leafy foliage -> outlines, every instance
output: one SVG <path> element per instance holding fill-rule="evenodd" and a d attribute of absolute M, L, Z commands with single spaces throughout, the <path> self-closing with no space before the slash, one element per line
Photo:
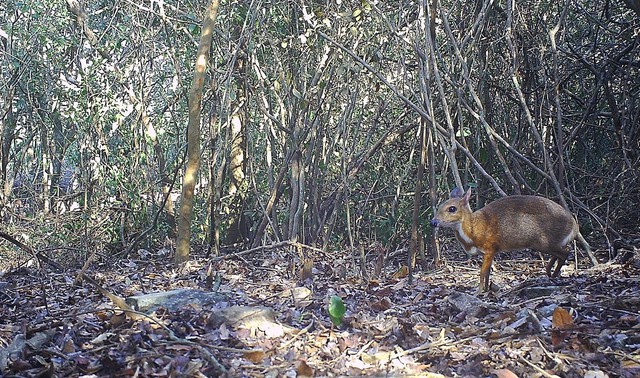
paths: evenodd
<path fill-rule="evenodd" d="M 330 299 L 328 306 L 328 311 L 330 318 L 332 322 L 335 326 L 339 326 L 342 324 L 344 316 L 346 312 L 346 308 L 342 300 L 343 299 L 336 295 L 332 295 Z"/>

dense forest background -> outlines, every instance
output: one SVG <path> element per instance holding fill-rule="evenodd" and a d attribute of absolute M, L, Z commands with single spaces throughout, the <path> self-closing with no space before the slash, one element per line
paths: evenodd
<path fill-rule="evenodd" d="M 288 240 L 322 248 L 355 250 L 359 245 L 393 250 L 432 232 L 428 224 L 435 205 L 455 186 L 474 187 L 477 205 L 506 194 L 541 194 L 561 202 L 578 215 L 586 237 L 612 253 L 627 234 L 638 234 L 640 114 L 640 11 L 637 0 L 621 1 L 443 2 L 384 1 L 274 2 L 252 1 L 223 2 L 219 5 L 202 98 L 200 130 L 201 164 L 197 180 L 191 238 L 192 248 L 219 254 L 222 247 L 246 248 Z M 63 256 L 66 264 L 82 264 L 91 250 L 125 254 L 137 247 L 171 246 L 176 236 L 176 216 L 187 150 L 188 101 L 205 2 L 67 2 L 11 1 L 1 6 L 0 155 L 0 208 L 3 230 Z"/>

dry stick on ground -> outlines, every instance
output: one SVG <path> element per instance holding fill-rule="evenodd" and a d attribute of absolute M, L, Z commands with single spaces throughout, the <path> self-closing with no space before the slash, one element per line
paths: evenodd
<path fill-rule="evenodd" d="M 291 345 L 297 339 L 303 335 L 308 333 L 311 328 L 315 323 L 313 319 L 312 319 L 308 325 L 299 331 L 298 332 L 293 338 L 284 343 L 281 347 L 281 349 L 285 349 Z"/>
<path fill-rule="evenodd" d="M 300 248 L 305 248 L 319 252 L 325 252 L 321 249 L 317 248 L 297 242 L 293 242 L 289 240 L 285 241 L 274 243 L 270 245 L 259 246 L 243 251 L 226 255 L 214 257 L 211 261 L 216 261 L 230 259 L 230 258 L 242 256 L 248 254 L 265 249 L 272 249 L 279 248 L 287 246 L 292 246 Z"/>
<path fill-rule="evenodd" d="M 226 368 L 205 348 L 192 341 L 178 337 L 171 329 L 155 320 L 155 319 L 146 314 L 134 310 L 125 302 L 124 298 L 111 293 L 86 274 L 82 274 L 83 279 L 88 282 L 109 299 L 119 308 L 129 315 L 133 320 L 148 319 L 164 328 L 168 333 L 170 339 L 180 343 L 194 346 L 198 349 L 205 359 L 213 365 L 219 374 L 224 375 L 227 373 Z"/>
<path fill-rule="evenodd" d="M 63 271 L 63 267 L 40 252 L 34 250 L 29 246 L 19 241 L 12 236 L 4 232 L 0 231 L 0 237 L 1 237 L 11 242 L 26 252 L 45 262 L 58 270 Z M 108 291 L 101 286 L 94 280 L 83 272 L 81 272 L 82 278 L 95 287 L 104 295 L 124 311 L 134 311 L 126 303 L 123 298 L 113 294 Z"/>
<path fill-rule="evenodd" d="M 61 265 L 51 259 L 42 253 L 34 250 L 29 246 L 19 241 L 15 238 L 7 233 L 0 230 L 0 236 L 6 240 L 12 243 L 27 253 L 33 256 L 40 261 L 45 263 L 55 268 L 56 270 L 63 271 L 64 269 Z"/>
<path fill-rule="evenodd" d="M 220 376 L 225 376 L 227 373 L 227 369 L 204 347 L 198 344 L 194 341 L 189 340 L 176 336 L 172 329 L 147 314 L 132 309 L 126 310 L 122 309 L 116 302 L 117 306 L 128 314 L 133 319 L 146 319 L 164 329 L 168 333 L 169 339 L 175 342 L 187 345 L 194 346 L 202 354 L 205 359 L 213 365 Z M 253 351 L 251 350 L 246 350 L 212 346 L 207 346 L 214 349 L 234 352 L 239 353 L 245 353 Z M 92 284 L 99 285 L 94 280 Z"/>
<path fill-rule="evenodd" d="M 35 250 L 29 246 L 19 241 L 12 236 L 4 232 L 0 231 L 0 237 L 4 238 L 20 248 L 24 251 L 45 262 L 49 265 L 60 271 L 65 269 L 59 264 L 43 254 Z M 82 278 L 98 289 L 100 293 L 109 298 L 112 302 L 125 311 L 134 311 L 126 303 L 123 298 L 109 292 L 94 280 L 83 272 L 80 273 Z"/>
<path fill-rule="evenodd" d="M 169 334 L 170 338 L 174 341 L 195 346 L 201 352 L 205 359 L 211 363 L 216 369 L 219 374 L 223 375 L 227 373 L 226 369 L 208 350 L 192 341 L 177 337 L 172 330 L 168 328 L 164 325 L 157 322 L 146 314 L 136 311 L 129 306 L 123 298 L 110 292 L 102 287 L 99 283 L 85 273 L 81 272 L 82 278 L 96 288 L 102 294 L 109 299 L 120 309 L 128 314 L 132 319 L 137 320 L 144 318 L 150 319 L 164 328 Z M 23 250 L 59 270 L 64 270 L 62 266 L 41 253 L 32 249 L 31 247 L 19 241 L 12 236 L 4 232 L 0 231 L 0 237 L 9 241 Z"/>

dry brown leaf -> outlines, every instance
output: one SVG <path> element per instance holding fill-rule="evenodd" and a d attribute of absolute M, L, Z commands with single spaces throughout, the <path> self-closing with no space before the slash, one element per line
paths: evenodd
<path fill-rule="evenodd" d="M 96 311 L 95 315 L 99 320 L 104 321 L 109 320 L 112 315 L 110 311 L 100 310 L 98 311 Z"/>
<path fill-rule="evenodd" d="M 63 353 L 68 354 L 76 352 L 76 349 L 74 343 L 71 339 L 68 339 L 64 344 L 63 348 L 62 349 Z"/>
<path fill-rule="evenodd" d="M 314 290 L 337 292 L 350 310 L 348 329 L 329 329 L 324 306 L 309 288 L 296 284 L 306 259 L 296 265 L 293 276 L 279 253 L 250 255 L 250 267 L 270 267 L 266 269 L 247 270 L 244 259 L 226 259 L 221 270 L 225 291 L 241 290 L 244 295 L 233 296 L 206 309 L 192 307 L 172 312 L 163 308 L 156 311 L 155 318 L 160 324 L 150 319 L 134 322 L 88 286 L 73 288 L 70 280 L 61 275 L 46 276 L 39 282 L 29 272 L 0 275 L 0 289 L 7 280 L 4 296 L 7 320 L 0 328 L 0 336 L 10 339 L 29 331 L 29 324 L 40 325 L 47 315 L 39 286 L 47 289 L 49 304 L 60 309 L 61 305 L 97 309 L 92 313 L 79 312 L 58 326 L 44 325 L 56 334 L 26 361 L 16 360 L 1 374 L 19 376 L 52 368 L 67 375 L 84 374 L 130 376 L 186 376 L 200 371 L 203 376 L 223 376 L 209 362 L 221 357 L 220 363 L 229 370 L 229 376 L 261 375 L 273 378 L 284 375 L 315 376 L 315 371 L 324 376 L 374 376 L 383 370 L 391 376 L 420 376 L 424 378 L 445 378 L 428 370 L 482 372 L 497 378 L 527 377 L 527 365 L 511 365 L 523 361 L 550 370 L 538 374 L 603 378 L 616 376 L 639 377 L 640 365 L 630 357 L 621 358 L 618 365 L 608 364 L 610 352 L 628 355 L 624 338 L 640 328 L 633 314 L 638 288 L 626 287 L 625 301 L 618 304 L 626 311 L 617 318 L 593 310 L 606 306 L 611 291 L 640 276 L 640 262 L 636 272 L 606 268 L 611 277 L 604 284 L 597 274 L 580 277 L 580 284 L 567 287 L 568 292 L 589 295 L 590 301 L 577 301 L 573 306 L 586 320 L 579 323 L 569 305 L 552 313 L 558 306 L 542 301 L 525 300 L 518 291 L 506 292 L 497 304 L 480 315 L 466 311 L 470 306 L 454 307 L 449 299 L 474 291 L 477 272 L 469 271 L 466 262 L 455 261 L 444 269 L 422 274 L 410 285 L 405 278 L 406 268 L 399 268 L 395 280 L 389 279 L 395 268 L 384 272 L 383 279 L 364 280 L 353 273 L 341 280 L 336 273 L 339 266 L 350 268 L 348 254 L 335 266 L 332 255 L 318 252 L 314 256 Z M 157 275 L 145 270 L 135 273 L 124 263 L 118 271 L 95 271 L 100 283 L 112 292 L 131 294 L 146 286 L 149 291 L 161 291 L 200 285 L 207 267 L 203 258 L 203 267 L 195 281 L 176 280 L 174 272 L 165 272 L 166 260 L 156 261 Z M 246 307 L 253 313 L 265 300 L 273 307 L 274 315 L 244 328 L 232 328 L 231 324 L 248 322 L 244 312 L 229 316 L 229 324 L 217 317 L 232 305 Z M 408 352 L 450 343 L 450 339 L 459 341 L 444 353 L 434 353 L 426 361 L 420 358 L 421 353 Z M 71 357 L 51 366 L 46 349 L 55 348 L 55 340 L 62 340 L 60 350 Z M 547 316 L 552 323 L 543 339 L 537 331 L 537 315 Z M 172 342 L 163 324 L 194 343 Z M 571 361 L 554 373 L 551 361 L 561 347 L 559 358 Z M 130 354 L 142 341 L 154 354 Z M 584 323 L 586 328 L 601 329 L 600 334 L 574 331 Z M 196 350 L 196 345 L 215 345 L 225 349 L 214 349 Z M 496 358 L 486 358 L 494 347 L 504 352 Z M 291 326 L 296 328 L 289 338 L 283 337 L 282 326 L 288 334 Z M 505 270 L 504 280 L 518 273 Z M 521 361 L 511 360 L 524 349 Z M 494 324 L 493 330 L 485 331 L 486 324 Z M 530 312 L 544 305 L 544 310 Z M 600 301 L 597 308 L 591 303 Z"/>
<path fill-rule="evenodd" d="M 261 363 L 264 359 L 266 355 L 264 351 L 258 350 L 254 350 L 256 351 L 251 351 L 244 353 L 244 357 L 248 360 L 255 364 Z"/>
<path fill-rule="evenodd" d="M 122 312 L 118 313 L 114 313 L 109 319 L 109 323 L 110 323 L 112 327 L 116 328 L 120 326 L 125 322 L 126 318 L 126 314 L 125 312 Z"/>
<path fill-rule="evenodd" d="M 389 309 L 394 305 L 388 297 L 385 297 L 378 301 L 370 304 L 371 309 L 375 311 L 385 311 Z"/>
<path fill-rule="evenodd" d="M 312 270 L 313 266 L 313 259 L 306 259 L 304 262 L 302 269 L 300 271 L 300 278 L 302 281 L 309 280 L 313 280 L 313 274 Z"/>
<path fill-rule="evenodd" d="M 510 370 L 508 369 L 496 369 L 498 370 L 493 370 L 492 373 L 496 375 L 499 378 L 518 378 L 518 376 Z"/>
<path fill-rule="evenodd" d="M 565 329 L 572 328 L 574 324 L 573 319 L 569 312 L 565 309 L 561 307 L 557 307 L 553 313 L 552 320 L 553 328 L 558 329 Z"/>
<path fill-rule="evenodd" d="M 297 367 L 297 376 L 300 377 L 313 377 L 314 375 L 314 371 L 304 360 L 300 360 Z"/>
<path fill-rule="evenodd" d="M 553 347 L 557 347 L 565 340 L 563 339 L 567 336 L 567 332 L 561 330 L 572 328 L 573 326 L 573 319 L 567 310 L 561 307 L 557 307 L 554 311 L 552 317 L 552 321 L 553 329 L 551 333 L 551 339 Z"/>
<path fill-rule="evenodd" d="M 405 265 L 401 266 L 392 276 L 393 279 L 400 279 L 405 277 L 408 276 L 408 267 Z"/>
<path fill-rule="evenodd" d="M 564 339 L 565 333 L 560 331 L 554 330 L 552 330 L 551 335 L 552 346 L 553 344 L 554 348 L 556 348 L 560 346 Z"/>
<path fill-rule="evenodd" d="M 381 285 L 381 284 L 380 280 L 376 279 L 370 279 L 367 283 L 370 288 L 373 287 L 377 287 Z"/>

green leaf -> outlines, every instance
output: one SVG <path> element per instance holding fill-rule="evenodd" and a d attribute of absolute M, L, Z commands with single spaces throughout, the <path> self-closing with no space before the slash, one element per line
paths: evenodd
<path fill-rule="evenodd" d="M 342 300 L 339 296 L 334 295 L 330 298 L 330 302 L 328 308 L 329 315 L 334 325 L 338 326 L 342 323 L 344 316 L 346 312 L 346 308 Z"/>

